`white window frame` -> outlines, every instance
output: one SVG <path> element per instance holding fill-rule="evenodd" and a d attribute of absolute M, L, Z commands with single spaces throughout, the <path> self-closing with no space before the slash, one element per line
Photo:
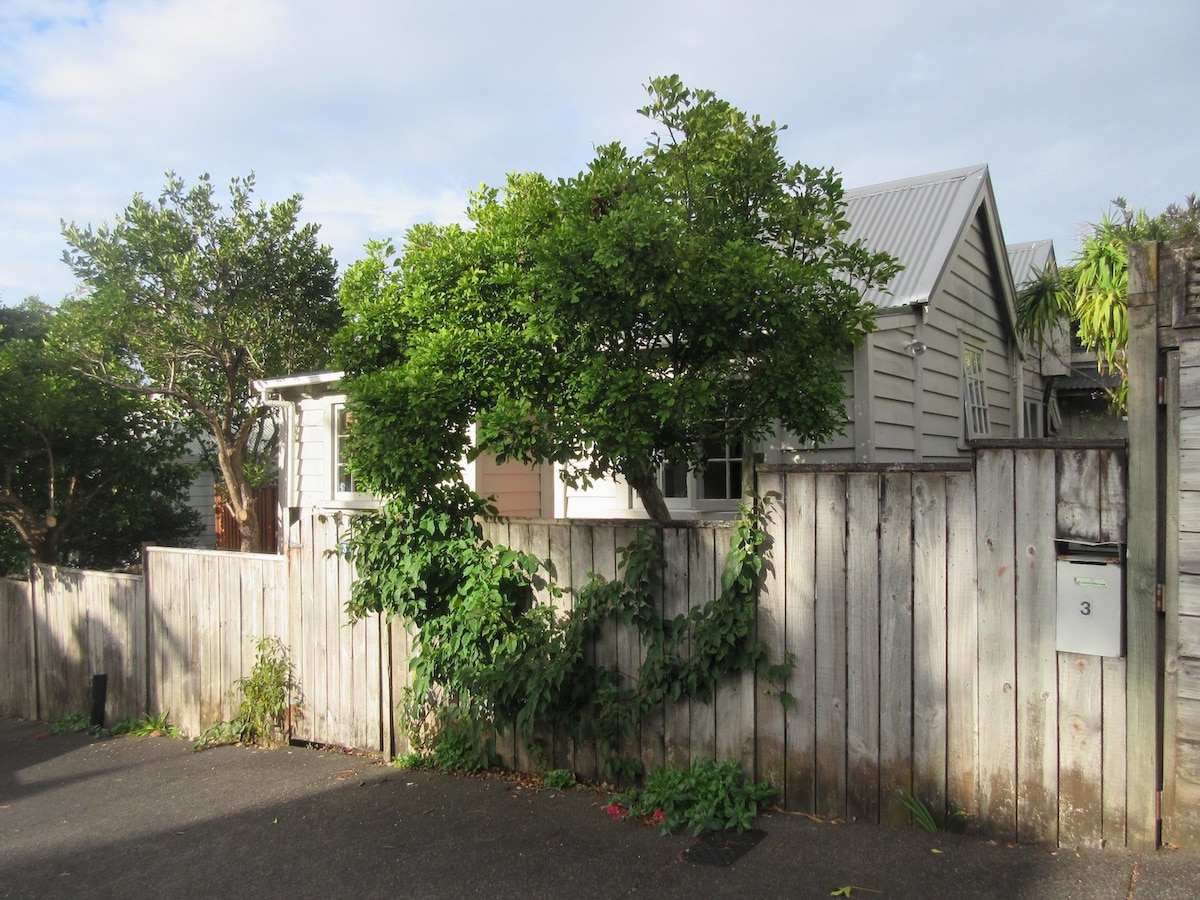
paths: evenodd
<path fill-rule="evenodd" d="M 1040 438 L 1045 437 L 1044 430 L 1044 407 L 1041 398 L 1026 396 L 1023 403 L 1024 431 L 1022 436 L 1028 438 Z"/>
<path fill-rule="evenodd" d="M 988 356 L 985 342 L 976 340 L 966 335 L 961 335 L 962 397 L 963 423 L 963 434 L 966 441 L 989 437 L 991 433 L 991 419 L 987 393 Z"/>
<path fill-rule="evenodd" d="M 330 404 L 329 440 L 330 454 L 329 468 L 330 486 L 330 499 L 334 505 L 355 506 L 374 505 L 374 498 L 369 493 L 354 490 L 353 477 L 345 466 L 342 455 L 346 432 L 343 426 L 343 416 L 347 415 L 345 399 L 337 399 Z M 343 477 L 349 478 L 350 490 L 343 490 Z"/>
<path fill-rule="evenodd" d="M 662 490 L 667 507 L 673 510 L 726 511 L 736 510 L 742 499 L 742 472 L 743 458 L 741 446 L 731 443 L 711 447 L 705 459 L 705 467 L 697 471 L 688 471 L 683 479 L 676 474 L 677 482 L 685 487 L 685 495 L 668 496 L 668 486 L 669 468 L 679 472 L 677 467 L 662 466 L 659 472 L 659 485 Z M 704 496 L 705 474 L 712 466 L 720 466 L 724 471 L 726 486 L 726 496 L 712 498 Z"/>

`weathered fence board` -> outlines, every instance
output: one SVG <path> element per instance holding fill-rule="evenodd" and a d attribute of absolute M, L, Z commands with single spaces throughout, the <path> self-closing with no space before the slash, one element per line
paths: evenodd
<path fill-rule="evenodd" d="M 979 798 L 978 816 L 985 831 L 1016 839 L 1016 663 L 1013 652 L 1016 644 L 1014 549 L 1014 511 L 1010 503 L 995 502 L 997 498 L 1013 497 L 1013 454 L 1007 450 L 982 454 L 977 461 L 977 551 L 979 607 L 978 626 L 979 753 L 978 758 Z"/>
<path fill-rule="evenodd" d="M 817 503 L 816 476 L 810 473 L 788 475 L 784 503 L 787 607 L 785 621 L 785 648 L 795 662 L 788 685 L 793 701 L 785 719 L 787 758 L 784 790 L 786 803 L 793 808 L 811 810 L 816 805 L 816 718 L 817 714 L 816 673 L 816 509 Z"/>
<path fill-rule="evenodd" d="M 816 503 L 816 572 L 814 620 L 815 652 L 815 684 L 816 810 L 834 815 L 845 815 L 846 761 L 846 715 L 847 679 L 846 660 L 846 527 L 846 476 L 834 475 L 818 480 Z"/>
<path fill-rule="evenodd" d="M 4 578 L 0 578 L 0 716 L 36 718 L 37 709 L 35 653 L 34 642 L 35 632 L 31 585 L 26 581 Z"/>
<path fill-rule="evenodd" d="M 1055 843 L 1057 836 L 1058 759 L 1055 752 L 1057 723 L 1056 591 L 1055 514 L 1055 454 L 1048 450 L 1036 450 L 1014 455 L 1016 601 L 1017 768 L 1020 779 L 1017 816 L 1017 836 L 1022 842 Z"/>
<path fill-rule="evenodd" d="M 913 739 L 912 743 L 913 777 L 912 791 L 941 818 L 946 808 L 948 735 L 946 718 L 948 684 L 947 661 L 947 531 L 946 482 L 944 474 L 917 473 L 912 484 L 914 533 L 912 664 L 913 708 Z"/>
<path fill-rule="evenodd" d="M 882 481 L 880 521 L 880 761 L 881 820 L 892 823 L 906 823 L 910 816 L 900 797 L 900 791 L 912 791 L 913 765 L 912 745 L 913 737 L 913 527 L 912 476 L 905 473 L 885 475 Z"/>
<path fill-rule="evenodd" d="M 880 686 L 879 487 L 876 476 L 864 474 L 850 474 L 847 481 L 847 514 L 854 525 L 847 534 L 847 645 L 854 650 L 847 655 L 847 815 L 866 821 L 878 820 L 880 806 Z"/>
<path fill-rule="evenodd" d="M 758 487 L 760 495 L 774 499 L 764 514 L 764 567 L 759 588 L 756 622 L 757 638 L 766 649 L 771 660 L 780 661 L 786 657 L 786 569 L 787 563 L 783 477 L 774 473 L 761 477 Z M 776 785 L 784 786 L 786 766 L 785 710 L 778 698 L 779 688 L 769 684 L 767 691 L 756 691 L 755 725 L 757 760 L 757 777 L 766 779 Z M 679 577 L 671 574 L 672 559 L 667 557 L 668 577 L 672 582 Z M 684 704 L 668 704 L 668 716 L 672 707 Z"/>

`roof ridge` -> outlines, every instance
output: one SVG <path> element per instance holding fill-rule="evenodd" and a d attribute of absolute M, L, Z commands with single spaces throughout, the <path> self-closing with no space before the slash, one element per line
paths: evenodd
<path fill-rule="evenodd" d="M 925 175 L 908 177 L 849 189 L 845 191 L 845 198 L 857 198 L 911 188 L 945 183 L 958 180 L 963 180 L 973 175 L 985 175 L 988 170 L 987 164 L 983 163 L 970 166 L 936 172 Z"/>

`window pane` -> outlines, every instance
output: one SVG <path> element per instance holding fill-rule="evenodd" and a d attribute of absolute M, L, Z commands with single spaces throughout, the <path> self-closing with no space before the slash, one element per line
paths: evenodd
<path fill-rule="evenodd" d="M 686 466 L 674 465 L 664 465 L 663 470 L 663 494 L 665 498 L 687 498 L 688 471 Z"/>

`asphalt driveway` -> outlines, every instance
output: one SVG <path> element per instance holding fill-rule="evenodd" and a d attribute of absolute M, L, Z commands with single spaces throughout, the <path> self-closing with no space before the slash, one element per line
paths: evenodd
<path fill-rule="evenodd" d="M 608 799 L 592 791 L 554 791 L 519 781 L 402 771 L 366 757 L 296 747 L 270 752 L 228 746 L 195 753 L 190 742 L 164 738 L 94 739 L 86 735 L 49 735 L 47 725 L 0 719 L 0 897 L 254 896 L 259 897 L 687 897 L 827 897 L 850 886 L 850 897 L 920 897 L 1189 898 L 1200 896 L 1200 855 L 1182 852 L 1075 851 L 1001 845 L 971 837 L 819 821 L 778 812 L 758 820 L 758 843 L 659 836 L 657 828 L 612 822 L 602 811 Z"/>

